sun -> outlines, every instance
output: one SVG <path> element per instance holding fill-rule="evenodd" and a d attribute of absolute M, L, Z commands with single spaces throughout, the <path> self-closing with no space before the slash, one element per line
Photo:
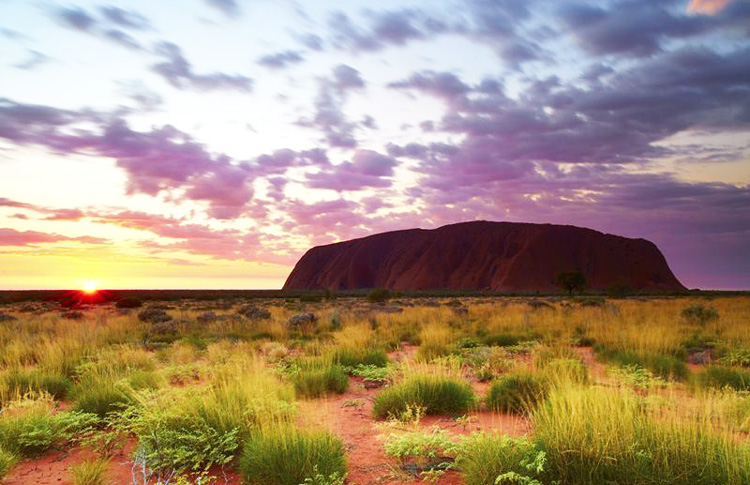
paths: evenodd
<path fill-rule="evenodd" d="M 82 291 L 87 294 L 93 294 L 97 292 L 99 287 L 99 282 L 91 280 L 87 280 L 89 281 L 84 281 L 82 287 Z"/>

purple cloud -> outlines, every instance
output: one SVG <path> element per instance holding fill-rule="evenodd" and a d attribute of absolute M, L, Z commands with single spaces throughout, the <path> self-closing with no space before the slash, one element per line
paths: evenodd
<path fill-rule="evenodd" d="M 370 150 L 357 150 L 351 162 L 344 162 L 338 165 L 333 165 L 319 172 L 307 174 L 307 185 L 312 188 L 332 189 L 338 191 L 355 191 L 370 187 L 389 187 L 392 183 L 390 179 L 393 175 L 393 170 L 399 163 L 394 159 Z"/>
<path fill-rule="evenodd" d="M 208 5 L 219 10 L 223 13 L 228 17 L 233 18 L 239 16 L 240 12 L 240 7 L 236 0 L 204 0 Z"/>
<path fill-rule="evenodd" d="M 34 231 L 19 231 L 9 228 L 0 228 L 0 246 L 34 246 L 40 244 L 62 242 L 78 242 L 86 244 L 104 244 L 109 242 L 105 239 L 87 236 L 77 237 L 69 237 L 52 233 L 46 233 Z"/>

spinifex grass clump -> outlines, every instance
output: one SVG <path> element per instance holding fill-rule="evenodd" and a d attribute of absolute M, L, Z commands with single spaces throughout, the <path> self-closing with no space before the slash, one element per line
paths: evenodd
<path fill-rule="evenodd" d="M 72 386 L 71 380 L 65 376 L 39 370 L 14 369 L 9 371 L 0 378 L 0 404 L 11 399 L 17 398 L 29 392 L 44 392 L 56 399 L 63 399 L 70 393 Z"/>
<path fill-rule="evenodd" d="M 109 459 L 93 459 L 85 460 L 78 464 L 71 467 L 70 470 L 73 480 L 73 485 L 104 485 L 106 477 L 105 476 L 109 462 Z"/>
<path fill-rule="evenodd" d="M 299 362 L 299 367 L 292 376 L 292 380 L 298 395 L 308 398 L 314 398 L 322 396 L 330 392 L 341 393 L 345 392 L 349 386 L 348 377 L 344 368 L 338 364 L 334 364 L 331 360 L 323 358 L 309 358 Z"/>
<path fill-rule="evenodd" d="M 453 334 L 451 330 L 448 326 L 436 323 L 432 323 L 425 326 L 420 333 L 420 345 L 416 357 L 417 360 L 428 362 L 436 358 L 449 355 L 453 349 Z"/>
<path fill-rule="evenodd" d="M 359 365 L 371 365 L 379 367 L 384 367 L 389 362 L 386 353 L 381 349 L 377 349 L 369 347 L 338 347 L 332 351 L 332 357 L 335 362 L 345 367 L 355 367 Z"/>
<path fill-rule="evenodd" d="M 466 413 L 473 406 L 475 399 L 471 386 L 458 378 L 444 375 L 417 374 L 409 377 L 392 387 L 385 389 L 375 397 L 373 408 L 373 414 L 375 418 L 397 417 L 403 414 L 409 408 L 415 407 L 422 408 L 426 414 L 440 414 L 457 415 Z"/>
<path fill-rule="evenodd" d="M 637 394 L 620 391 L 616 393 L 607 389 L 571 387 L 554 389 L 543 404 L 533 414 L 534 438 L 546 453 L 546 468 L 551 478 L 567 484 L 594 485 L 606 483 L 666 484 L 675 485 L 743 484 L 750 483 L 750 450 L 738 445 L 730 434 L 719 434 L 704 414 L 673 414 L 649 411 Z"/>
<path fill-rule="evenodd" d="M 323 480 L 315 483 L 342 483 L 347 471 L 343 443 L 329 432 L 323 431 L 302 430 L 289 425 L 270 425 L 263 428 L 252 435 L 245 445 L 240 461 L 239 468 L 247 483 L 253 485 L 298 485 L 314 479 Z"/>
<path fill-rule="evenodd" d="M 503 376 L 493 382 L 491 386 L 487 400 L 489 410 L 511 413 L 521 414 L 527 412 L 543 399 L 547 391 L 545 382 L 538 376 L 534 374 L 526 372 L 519 372 Z"/>

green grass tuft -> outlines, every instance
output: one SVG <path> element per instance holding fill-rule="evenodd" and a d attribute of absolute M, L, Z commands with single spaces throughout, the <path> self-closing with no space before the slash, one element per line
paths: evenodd
<path fill-rule="evenodd" d="M 347 473 L 343 443 L 329 432 L 300 430 L 290 426 L 272 426 L 253 435 L 245 445 L 239 464 L 239 468 L 247 483 L 251 485 L 297 485 L 314 480 L 319 476 L 332 482 L 336 479 L 342 479 Z"/>
<path fill-rule="evenodd" d="M 546 387 L 542 380 L 535 374 L 520 372 L 501 377 L 492 383 L 487 400 L 488 409 L 495 411 L 520 414 L 526 413 L 534 407 L 537 403 L 543 399 L 546 392 Z"/>
<path fill-rule="evenodd" d="M 452 415 L 465 413 L 474 405 L 475 397 L 470 385 L 456 378 L 437 375 L 415 375 L 381 392 L 375 398 L 373 408 L 373 414 L 375 418 L 385 418 L 389 416 L 399 416 L 409 408 L 415 406 L 423 409 L 426 414 L 445 414 Z"/>

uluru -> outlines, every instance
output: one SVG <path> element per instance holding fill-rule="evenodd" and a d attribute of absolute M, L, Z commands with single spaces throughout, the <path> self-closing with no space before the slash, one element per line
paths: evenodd
<path fill-rule="evenodd" d="M 413 229 L 388 232 L 312 248 L 303 255 L 287 278 L 284 289 L 315 289 L 348 290 L 379 288 L 402 291 L 450 289 L 455 290 L 480 290 L 506 292 L 557 291 L 556 276 L 564 271 L 580 271 L 585 275 L 587 289 L 605 290 L 616 284 L 625 284 L 635 290 L 654 292 L 669 292 L 686 290 L 670 269 L 664 256 L 655 244 L 647 240 L 622 237 L 576 226 L 507 222 L 474 221 L 448 225 L 431 230 Z"/>

